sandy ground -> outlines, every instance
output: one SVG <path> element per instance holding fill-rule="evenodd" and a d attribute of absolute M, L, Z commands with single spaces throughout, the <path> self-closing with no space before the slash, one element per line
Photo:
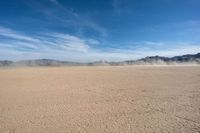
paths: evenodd
<path fill-rule="evenodd" d="M 186 133 L 200 133 L 200 67 L 137 67 L 126 66 L 122 67 L 81 67 L 39 68 L 0 69 L 0 133 L 78 133 L 151 133 L 155 132 L 157 133 L 164 132 L 177 133 L 181 132 Z"/>

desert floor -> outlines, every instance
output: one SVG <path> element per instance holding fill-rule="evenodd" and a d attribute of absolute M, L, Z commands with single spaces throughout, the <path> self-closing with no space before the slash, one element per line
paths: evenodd
<path fill-rule="evenodd" d="M 69 133 L 120 133 L 147 133 L 160 132 L 165 133 L 169 132 L 176 133 L 180 132 L 191 133 L 193 132 L 200 133 L 200 67 L 195 66 L 191 67 L 139 67 L 129 66 L 111 67 L 107 66 L 105 67 L 74 67 L 40 68 L 24 68 L 0 69 L 0 133 Z"/>

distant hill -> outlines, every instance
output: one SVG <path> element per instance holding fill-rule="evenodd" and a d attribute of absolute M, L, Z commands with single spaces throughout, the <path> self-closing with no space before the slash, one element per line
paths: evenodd
<path fill-rule="evenodd" d="M 186 63 L 191 64 L 191 63 L 196 64 L 200 64 L 200 53 L 196 53 L 198 54 L 191 55 L 191 54 L 179 56 L 175 56 L 170 58 L 168 57 L 156 56 L 152 56 L 146 57 L 132 62 L 135 64 L 139 64 L 141 63 L 148 64 L 188 64 Z"/>
<path fill-rule="evenodd" d="M 18 66 L 62 66 L 69 65 L 67 66 L 74 65 L 79 65 L 80 63 L 71 62 L 63 61 L 48 59 L 39 59 L 35 60 L 26 60 L 14 62 L 16 63 L 13 65 Z"/>
<path fill-rule="evenodd" d="M 158 65 L 156 64 L 160 65 L 164 64 L 168 65 L 181 64 L 199 64 L 200 66 L 200 53 L 196 53 L 198 54 L 191 54 L 179 56 L 170 57 L 154 56 L 149 56 L 141 59 L 135 60 L 130 60 L 118 62 L 99 61 L 95 62 L 85 63 L 76 62 L 62 61 L 50 59 L 46 59 L 28 60 L 17 61 L 15 62 L 6 60 L 2 61 L 0 61 L 0 67 L 15 67 L 26 66 L 30 67 L 39 66 L 39 67 L 44 66 L 91 66 L 110 65 Z"/>
<path fill-rule="evenodd" d="M 3 67 L 12 66 L 14 62 L 6 60 L 2 60 L 4 61 L 0 61 L 0 67 Z"/>
<path fill-rule="evenodd" d="M 200 53 L 196 53 L 198 54 L 192 55 L 191 54 L 180 56 L 176 56 L 171 58 L 172 61 L 183 62 L 190 62 L 195 61 L 196 62 L 200 62 Z"/>

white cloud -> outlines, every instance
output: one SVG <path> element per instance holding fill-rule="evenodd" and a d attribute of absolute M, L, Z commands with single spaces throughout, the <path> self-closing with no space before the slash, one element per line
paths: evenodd
<path fill-rule="evenodd" d="M 67 34 L 55 33 L 50 33 L 43 35 L 39 36 L 41 37 L 34 36 L 36 37 L 30 37 L 32 36 L 22 34 L 11 29 L 0 27 L 0 36 L 4 37 L 6 43 L 3 43 L 7 46 L 13 47 L 13 49 L 21 48 L 23 47 L 30 48 L 34 50 L 44 50 L 44 51 L 52 49 L 53 50 L 57 50 L 70 51 L 87 52 L 90 47 L 89 46 L 86 39 L 84 39 L 71 35 Z M 9 39 L 6 39 L 7 38 Z M 1 45 L 2 47 L 2 44 Z"/>
<path fill-rule="evenodd" d="M 11 29 L 3 27 L 0 26 L 0 36 L 2 36 L 14 39 L 25 41 L 35 42 L 39 42 L 41 41 L 37 39 L 26 35 L 24 35 L 21 33 L 19 33 Z"/>
<path fill-rule="evenodd" d="M 82 39 L 78 37 L 67 34 L 57 33 L 53 33 L 49 34 L 45 34 L 48 36 L 47 39 L 46 37 L 47 41 L 49 36 L 50 37 L 52 37 L 53 38 L 51 42 L 50 41 L 46 43 L 48 44 L 52 44 L 58 48 L 64 49 L 67 50 L 69 50 L 83 52 L 87 52 L 89 48 L 90 48 L 85 39 Z"/>
<path fill-rule="evenodd" d="M 184 43 L 174 43 L 178 45 L 176 45 L 172 46 L 170 42 L 170 44 L 163 42 L 161 43 L 166 44 L 162 46 L 158 49 L 155 49 L 154 47 L 150 46 L 142 46 L 137 48 L 127 49 L 112 49 L 106 52 L 110 53 L 111 50 L 111 52 L 116 54 L 116 56 L 119 55 L 120 57 L 124 57 L 129 60 L 142 58 L 148 56 L 156 56 L 154 55 L 170 57 L 175 56 L 187 54 L 195 54 L 200 52 L 200 44 Z M 156 41 L 155 43 L 155 46 L 157 45 Z M 169 46 L 167 49 L 166 46 Z M 160 43 L 159 41 L 158 45 Z"/>
<path fill-rule="evenodd" d="M 101 43 L 97 40 L 93 39 L 89 39 L 86 41 L 90 44 L 99 45 Z"/>
<path fill-rule="evenodd" d="M 105 47 L 102 49 L 96 49 L 91 47 L 94 45 L 100 45 L 100 41 L 90 38 L 82 38 L 75 36 L 67 34 L 59 33 L 41 33 L 41 36 L 31 36 L 24 34 L 18 32 L 8 28 L 0 27 L 0 34 L 1 38 L 4 37 L 0 43 L 0 60 L 8 59 L 15 60 L 29 59 L 48 58 L 63 60 L 74 61 L 83 61 L 81 62 L 104 60 L 113 61 L 130 60 L 142 58 L 146 56 L 152 56 L 156 55 L 163 56 L 173 56 L 187 54 L 194 54 L 200 52 L 200 44 L 198 44 L 187 42 L 155 42 L 151 41 L 135 42 L 129 43 L 133 45 L 125 48 L 109 48 L 109 46 Z"/>

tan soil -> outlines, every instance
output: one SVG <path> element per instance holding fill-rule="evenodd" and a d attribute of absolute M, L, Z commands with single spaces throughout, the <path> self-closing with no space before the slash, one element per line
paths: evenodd
<path fill-rule="evenodd" d="M 49 68 L 30 68 L 0 69 L 0 133 L 78 133 L 154 133 L 164 132 L 176 133 L 180 132 L 191 133 L 193 132 L 200 133 L 200 67 L 151 67 L 134 67 L 130 66 L 116 67 L 71 67 Z"/>

